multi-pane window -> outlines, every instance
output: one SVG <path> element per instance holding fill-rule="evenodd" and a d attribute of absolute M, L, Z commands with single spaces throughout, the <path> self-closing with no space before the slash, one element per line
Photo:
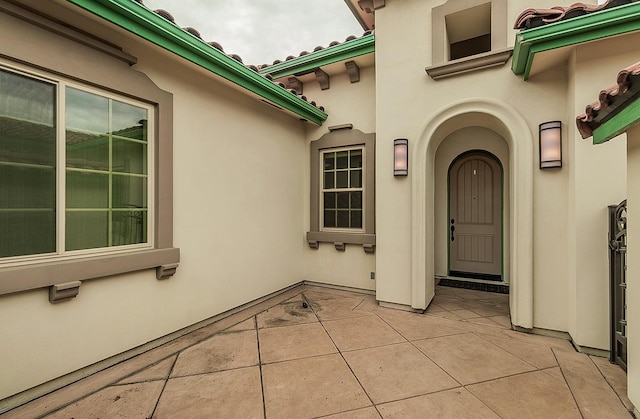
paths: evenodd
<path fill-rule="evenodd" d="M 149 106 L 111 95 L 58 81 L 53 81 L 0 68 L 0 258 L 45 254 L 63 254 L 67 252 L 90 249 L 105 249 L 126 245 L 146 245 L 150 244 L 149 229 L 149 129 L 152 112 Z"/>
<path fill-rule="evenodd" d="M 363 226 L 363 147 L 345 148 L 328 150 L 321 152 L 323 185 L 321 194 L 323 213 L 322 225 L 324 229 L 344 229 L 361 230 Z"/>

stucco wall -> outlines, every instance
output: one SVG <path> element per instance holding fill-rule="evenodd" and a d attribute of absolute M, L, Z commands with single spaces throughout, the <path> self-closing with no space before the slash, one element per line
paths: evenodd
<path fill-rule="evenodd" d="M 640 125 L 636 125 L 631 129 L 627 131 L 628 194 L 627 209 L 628 222 L 627 253 L 627 304 L 628 334 L 628 369 L 627 373 L 628 381 L 628 397 L 636 408 L 636 417 L 639 411 L 640 401 L 640 329 L 637 319 L 640 319 L 640 285 L 638 281 L 640 277 L 640 231 L 640 185 L 639 181 L 640 177 Z"/>
<path fill-rule="evenodd" d="M 233 89 L 187 63 L 179 63 L 167 53 L 125 35 L 122 31 L 112 32 L 99 24 L 67 13 L 63 16 L 75 24 L 125 47 L 126 51 L 140 59 L 135 68 L 146 73 L 161 88 L 172 93 L 174 98 L 174 246 L 181 248 L 181 262 L 175 276 L 163 281 L 156 280 L 153 270 L 84 282 L 76 299 L 60 304 L 49 304 L 46 289 L 0 296 L 0 336 L 4 337 L 0 350 L 0 399 L 144 343 L 300 281 L 304 278 L 303 255 L 304 184 L 301 176 L 306 158 L 303 123 Z M 0 34 L 4 40 L 22 36 L 33 47 L 61 45 L 70 60 L 88 52 L 83 47 L 39 29 L 23 34 L 2 25 Z"/>
<path fill-rule="evenodd" d="M 345 124 L 352 124 L 354 128 L 366 133 L 375 133 L 375 67 L 360 68 L 360 82 L 351 83 L 346 72 L 331 76 L 330 89 L 322 91 L 317 82 L 307 82 L 304 86 L 304 94 L 312 98 L 320 105 L 324 106 L 329 116 L 322 127 L 306 126 L 306 152 L 304 160 L 305 167 L 304 186 L 305 190 L 304 201 L 305 232 L 309 230 L 309 187 L 310 183 L 309 154 L 310 143 L 329 132 L 328 127 Z M 365 254 L 362 245 L 347 244 L 344 251 L 337 251 L 332 243 L 320 243 L 318 250 L 309 248 L 304 237 L 301 237 L 304 247 L 304 279 L 330 284 L 372 290 L 376 290 L 376 280 L 371 280 L 371 272 L 375 272 L 375 260 L 377 252 L 373 254 Z M 382 151 L 376 141 L 376 154 Z"/>
<path fill-rule="evenodd" d="M 533 167 L 532 178 L 520 177 L 511 189 L 518 192 L 528 181 L 532 188 L 529 211 L 533 216 L 531 249 L 525 256 L 532 267 L 532 285 L 530 293 L 516 298 L 532 300 L 532 327 L 570 332 L 579 345 L 607 349 L 607 294 L 602 289 L 606 281 L 607 255 L 602 246 L 606 245 L 606 206 L 623 198 L 623 182 L 612 186 L 610 182 L 624 174 L 623 146 L 612 145 L 609 149 L 597 151 L 577 144 L 574 119 L 597 94 L 591 86 L 608 86 L 612 81 L 601 83 L 595 76 L 598 67 L 621 68 L 634 61 L 605 45 L 601 55 L 615 56 L 613 62 L 592 56 L 592 61 L 579 55 L 575 67 L 561 61 L 556 66 L 525 81 L 511 72 L 510 61 L 504 66 L 435 81 L 425 74 L 424 67 L 431 65 L 431 8 L 441 2 L 403 2 L 390 0 L 385 7 L 376 11 L 377 133 L 379 150 L 390 149 L 394 138 L 409 138 L 410 154 L 415 152 L 435 114 L 459 103 L 494 100 L 526 121 L 532 141 L 527 152 Z M 380 300 L 410 305 L 416 286 L 412 283 L 411 234 L 420 225 L 413 225 L 409 210 L 412 200 L 415 168 L 410 167 L 408 179 L 394 179 L 389 172 L 379 171 L 377 178 L 377 223 L 379 243 L 376 264 L 378 279 L 377 293 Z M 554 120 L 563 121 L 563 168 L 552 170 L 538 170 L 538 124 Z M 523 1 L 509 2 L 506 25 L 510 27 L 518 14 L 532 4 Z M 437 247 L 439 226 L 435 225 L 434 273 L 442 273 L 443 249 Z M 392 153 L 379 152 L 377 158 L 378 168 L 392 167 Z M 426 207 L 435 207 L 436 214 L 442 212 L 440 200 L 443 191 L 436 186 L 436 201 L 427 201 Z M 608 172 L 596 163 L 604 159 L 617 169 Z M 511 152 L 515 144 L 523 145 L 517 133 L 511 140 Z M 508 44 L 513 45 L 516 33 L 509 28 Z M 517 176 L 522 169 L 512 165 L 510 169 Z M 518 286 L 518 277 L 510 278 L 513 288 Z M 517 236 L 522 229 L 517 226 L 510 234 Z M 436 161 L 436 170 L 448 163 Z M 591 43 L 577 50 L 591 50 Z M 462 116 L 457 123 L 467 126 Z M 535 7 L 553 6 L 550 2 Z M 427 259 L 427 265 L 430 255 L 416 255 Z M 426 168 L 428 178 L 432 169 Z"/>
<path fill-rule="evenodd" d="M 626 179 L 625 138 L 620 138 L 595 147 L 590 140 L 582 140 L 576 130 L 572 129 L 568 134 L 569 153 L 568 160 L 573 166 L 568 190 L 570 219 L 568 227 L 569 247 L 568 263 L 569 269 L 569 293 L 574 296 L 569 307 L 569 331 L 577 344 L 608 350 L 609 313 L 608 282 L 607 205 L 618 203 L 626 197 Z M 594 101 L 602 89 L 615 83 L 615 75 L 621 69 L 638 60 L 634 52 L 625 50 L 624 44 L 640 42 L 640 38 L 636 35 L 596 42 L 581 46 L 574 52 L 573 63 L 572 88 L 574 92 L 573 98 L 568 107 L 574 116 L 584 112 L 585 105 Z"/>

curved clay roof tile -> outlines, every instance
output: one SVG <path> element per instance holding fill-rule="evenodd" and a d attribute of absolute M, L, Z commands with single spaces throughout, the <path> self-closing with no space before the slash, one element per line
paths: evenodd
<path fill-rule="evenodd" d="M 345 42 L 346 42 L 357 39 L 357 37 L 353 35 L 348 36 L 345 40 Z"/>
<path fill-rule="evenodd" d="M 192 27 L 187 27 L 182 29 L 200 39 L 202 39 L 199 31 Z"/>
<path fill-rule="evenodd" d="M 640 61 L 618 72 L 616 80 L 616 85 L 611 86 L 607 89 L 601 90 L 598 96 L 598 100 L 587 105 L 585 109 L 585 113 L 577 116 L 576 119 L 577 126 L 582 138 L 587 138 L 593 135 L 593 131 L 601 124 L 594 120 L 598 115 L 599 112 L 604 110 L 619 97 L 627 93 L 631 85 L 630 77 L 635 77 L 640 76 Z"/>
<path fill-rule="evenodd" d="M 324 47 L 322 46 L 316 46 L 313 51 L 316 52 L 324 49 Z"/>
<path fill-rule="evenodd" d="M 235 54 L 230 54 L 232 55 L 228 55 L 232 58 L 241 63 L 243 63 L 243 61 L 241 57 L 239 55 Z"/>
<path fill-rule="evenodd" d="M 293 60 L 291 59 L 297 58 L 292 55 L 290 55 L 286 57 L 285 60 L 286 61 Z"/>
<path fill-rule="evenodd" d="M 175 19 L 174 18 L 170 13 L 165 10 L 161 9 L 156 9 L 158 10 L 154 10 L 155 13 L 169 21 L 173 23 L 175 23 Z"/>
<path fill-rule="evenodd" d="M 638 0 L 608 0 L 604 3 L 599 5 L 580 3 L 575 3 L 567 7 L 557 6 L 547 9 L 527 9 L 518 16 L 514 24 L 514 29 L 527 29 L 576 17 L 613 7 L 615 7 L 637 1 Z"/>
<path fill-rule="evenodd" d="M 307 51 L 302 51 L 301 53 L 300 51 L 299 57 L 301 57 L 309 54 L 309 52 Z"/>
<path fill-rule="evenodd" d="M 224 52 L 223 47 L 218 43 L 214 41 L 210 42 L 208 42 L 209 45 L 222 52 Z"/>
<path fill-rule="evenodd" d="M 341 43 L 337 41 L 332 41 L 329 45 L 329 47 L 338 45 Z"/>

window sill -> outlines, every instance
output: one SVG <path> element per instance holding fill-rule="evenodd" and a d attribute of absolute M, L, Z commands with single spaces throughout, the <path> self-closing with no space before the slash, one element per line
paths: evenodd
<path fill-rule="evenodd" d="M 129 252 L 131 253 L 104 255 L 100 256 L 62 261 L 54 261 L 10 267 L 0 268 L 0 295 L 13 293 L 47 287 L 77 281 L 81 281 L 148 269 L 156 269 L 156 275 L 158 279 L 164 279 L 174 274 L 180 259 L 180 248 L 166 248 Z"/>
<path fill-rule="evenodd" d="M 456 76 L 467 73 L 494 67 L 501 66 L 507 63 L 513 52 L 513 48 L 508 48 L 503 50 L 489 52 L 459 59 L 442 64 L 438 64 L 430 67 L 426 67 L 425 70 L 430 77 L 435 80 Z"/>
<path fill-rule="evenodd" d="M 376 241 L 375 234 L 337 232 L 315 231 L 307 232 L 307 241 L 310 247 L 316 249 L 318 248 L 320 242 L 333 243 L 337 250 L 344 251 L 346 244 L 358 244 L 363 246 L 365 253 L 374 253 L 375 245 Z"/>

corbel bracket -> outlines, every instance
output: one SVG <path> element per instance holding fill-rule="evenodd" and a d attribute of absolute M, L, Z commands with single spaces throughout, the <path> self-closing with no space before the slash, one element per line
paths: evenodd
<path fill-rule="evenodd" d="M 320 85 L 321 89 L 321 90 L 325 90 L 329 89 L 330 85 L 330 76 L 320 68 L 316 68 L 315 73 L 316 79 Z"/>
<path fill-rule="evenodd" d="M 355 63 L 356 62 L 352 60 L 346 62 L 345 65 L 348 76 L 349 74 L 350 81 L 351 83 L 355 83 L 360 81 L 360 70 L 359 66 Z"/>

